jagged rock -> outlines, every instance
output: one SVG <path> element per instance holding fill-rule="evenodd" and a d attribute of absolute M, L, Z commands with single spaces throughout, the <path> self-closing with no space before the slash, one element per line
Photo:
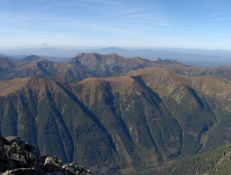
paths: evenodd
<path fill-rule="evenodd" d="M 7 138 L 3 139 L 4 143 L 4 150 L 7 157 L 13 165 L 12 166 L 19 168 L 27 168 L 36 167 L 37 163 L 37 158 L 38 156 L 36 152 L 34 147 L 30 145 L 25 143 L 26 142 L 21 141 L 19 137 L 5 137 Z"/>
<path fill-rule="evenodd" d="M 89 170 L 87 170 L 82 167 L 78 165 L 73 164 L 75 163 L 69 163 L 71 164 L 66 164 L 61 167 L 66 171 L 64 172 L 68 172 L 74 174 L 82 174 L 86 173 L 91 174 L 91 171 Z"/>
<path fill-rule="evenodd" d="M 17 137 L 7 137 L 5 138 L 1 137 L 0 140 L 0 164 L 1 162 L 0 168 L 0 172 L 2 172 L 8 170 L 22 168 L 29 168 L 36 167 L 37 163 L 37 155 L 34 147 L 25 143 L 22 141 Z"/>
<path fill-rule="evenodd" d="M 62 172 L 62 162 L 55 156 L 42 156 L 40 159 L 40 166 L 42 167 L 43 171 L 48 172 L 54 172 L 58 171 Z"/>
<path fill-rule="evenodd" d="M 55 155 L 54 157 L 50 156 L 42 156 L 40 160 L 41 165 L 40 166 L 43 171 L 47 173 L 54 173 L 54 171 L 56 175 L 58 174 L 63 175 L 83 175 L 87 173 L 87 174 L 91 174 L 91 171 L 86 169 L 79 165 L 77 165 L 73 163 L 69 163 L 62 165 L 62 163 Z"/>
<path fill-rule="evenodd" d="M 1 172 L 8 168 L 8 162 L 4 149 L 4 144 L 2 139 L 0 137 L 0 172 Z"/>
<path fill-rule="evenodd" d="M 31 168 L 18 168 L 20 169 L 8 170 L 1 175 L 37 175 L 38 174 L 35 169 Z"/>
<path fill-rule="evenodd" d="M 50 156 L 48 155 L 40 157 L 33 146 L 29 145 L 24 142 L 18 137 L 5 137 L 7 138 L 0 137 L 0 174 L 5 175 L 78 175 L 82 175 L 85 173 L 91 173 L 90 170 L 87 170 L 80 166 L 73 163 L 63 165 L 63 163 L 55 156 Z"/>
<path fill-rule="evenodd" d="M 61 167 L 64 169 L 73 173 L 75 173 L 75 168 L 73 164 L 72 163 L 70 164 L 65 164 Z"/>
<path fill-rule="evenodd" d="M 77 173 L 80 174 L 82 175 L 83 174 L 91 174 L 91 171 L 89 170 L 87 170 L 81 166 L 75 166 L 76 168 L 75 167 L 76 172 L 75 173 L 79 172 Z"/>

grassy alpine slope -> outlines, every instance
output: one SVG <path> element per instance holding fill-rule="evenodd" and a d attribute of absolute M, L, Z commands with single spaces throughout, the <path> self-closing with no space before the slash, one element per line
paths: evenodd
<path fill-rule="evenodd" d="M 224 79 L 206 76 L 202 77 L 190 77 L 179 74 L 164 68 L 144 68 L 123 75 L 106 78 L 88 78 L 82 81 L 73 83 L 65 83 L 43 78 L 27 78 L 1 81 L 0 88 L 0 111 L 1 131 L 2 135 L 17 135 L 38 148 L 42 154 L 48 154 L 56 155 L 64 161 L 74 161 L 90 168 L 98 174 L 133 173 L 139 170 L 160 165 L 165 162 L 189 154 L 193 154 L 219 146 L 226 143 L 230 143 L 230 123 L 229 119 L 231 94 L 231 82 Z"/>
<path fill-rule="evenodd" d="M 137 172 L 131 173 L 125 173 L 122 175 L 141 175 L 139 174 L 146 175 L 199 175 L 230 175 L 231 167 L 231 146 L 229 145 L 224 145 L 212 150 L 207 151 L 196 155 L 188 155 L 177 159 L 172 161 L 166 162 L 163 164 L 158 166 L 148 167 L 135 171 Z"/>

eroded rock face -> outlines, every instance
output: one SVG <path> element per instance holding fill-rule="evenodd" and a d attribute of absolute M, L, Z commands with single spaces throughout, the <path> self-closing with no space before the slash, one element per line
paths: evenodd
<path fill-rule="evenodd" d="M 43 156 L 39 156 L 34 147 L 24 142 L 18 137 L 5 137 L 7 138 L 0 137 L 0 173 L 3 175 L 50 175 L 54 174 L 55 175 L 78 175 L 76 174 L 82 175 L 87 173 L 91 174 L 90 170 L 87 170 L 80 166 L 73 163 L 68 164 L 64 164 L 55 156 L 48 156 L 50 155 Z"/>

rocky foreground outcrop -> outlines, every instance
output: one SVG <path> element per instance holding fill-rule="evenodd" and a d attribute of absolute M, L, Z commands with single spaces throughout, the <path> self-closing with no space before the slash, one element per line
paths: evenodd
<path fill-rule="evenodd" d="M 63 164 L 57 157 L 53 156 L 40 156 L 39 154 L 33 146 L 25 143 L 18 137 L 13 137 L 0 137 L 0 174 L 5 175 L 61 175 L 78 175 L 91 174 L 90 170 L 87 170 L 80 166 L 72 163 Z"/>

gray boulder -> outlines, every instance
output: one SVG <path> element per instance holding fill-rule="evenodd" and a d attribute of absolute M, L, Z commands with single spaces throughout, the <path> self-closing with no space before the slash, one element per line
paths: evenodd
<path fill-rule="evenodd" d="M 24 142 L 18 137 L 14 137 L 10 136 L 5 138 L 0 136 L 0 174 L 5 175 L 82 175 L 87 173 L 91 174 L 90 170 L 87 170 L 80 166 L 73 163 L 64 164 L 55 156 L 50 156 L 48 155 L 39 157 L 41 156 L 36 152 L 36 150 L 34 147 Z"/>
<path fill-rule="evenodd" d="M 31 168 L 18 168 L 20 169 L 8 170 L 1 175 L 37 175 L 38 174 L 35 169 Z"/>

